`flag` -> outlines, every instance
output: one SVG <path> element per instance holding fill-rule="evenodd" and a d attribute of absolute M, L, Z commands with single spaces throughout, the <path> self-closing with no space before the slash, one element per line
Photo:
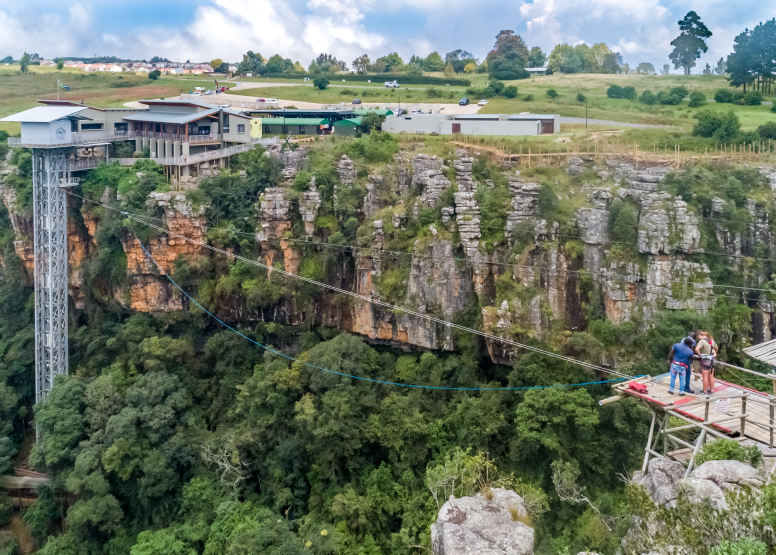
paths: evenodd
<path fill-rule="evenodd" d="M 65 91 L 70 91 L 71 89 L 69 86 L 63 83 L 59 80 L 58 81 L 58 87 Z"/>

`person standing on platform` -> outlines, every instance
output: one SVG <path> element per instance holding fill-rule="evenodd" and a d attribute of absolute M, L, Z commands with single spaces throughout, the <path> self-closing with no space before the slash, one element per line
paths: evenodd
<path fill-rule="evenodd" d="M 679 395 L 683 397 L 686 393 L 686 382 L 690 372 L 690 364 L 694 355 L 693 346 L 693 339 L 686 337 L 683 341 L 672 346 L 668 356 L 668 362 L 670 370 L 670 381 L 669 394 L 673 395 L 677 376 L 679 379 Z"/>

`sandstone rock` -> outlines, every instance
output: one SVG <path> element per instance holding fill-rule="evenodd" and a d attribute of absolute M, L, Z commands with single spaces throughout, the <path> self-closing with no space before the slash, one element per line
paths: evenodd
<path fill-rule="evenodd" d="M 724 493 L 720 487 L 710 480 L 695 478 L 687 478 L 679 481 L 678 486 L 679 492 L 686 497 L 688 501 L 695 504 L 708 503 L 716 510 L 729 509 L 728 505 L 725 499 Z"/>
<path fill-rule="evenodd" d="M 708 480 L 721 487 L 726 484 L 748 485 L 754 487 L 761 487 L 764 483 L 764 478 L 758 470 L 743 462 L 730 460 L 722 460 L 720 461 L 708 461 L 696 468 L 692 473 L 692 477 L 697 479 Z"/>
<path fill-rule="evenodd" d="M 519 177 L 509 177 L 508 186 L 510 193 L 512 193 L 511 208 L 507 213 L 507 218 L 505 234 L 513 245 L 516 239 L 512 237 L 512 232 L 520 223 L 529 219 L 538 214 L 538 198 L 541 187 L 538 183 L 527 183 Z"/>
<path fill-rule="evenodd" d="M 582 207 L 577 211 L 576 220 L 577 226 L 580 231 L 580 237 L 582 241 L 588 244 L 602 244 L 606 242 L 608 237 L 608 227 L 609 211 L 586 207 Z"/>
<path fill-rule="evenodd" d="M 290 204 L 286 197 L 287 189 L 282 187 L 268 187 L 260 198 L 258 211 L 259 223 L 260 228 L 257 233 L 257 241 L 264 243 L 265 242 L 282 237 L 287 230 L 290 230 L 291 226 L 289 211 Z"/>
<path fill-rule="evenodd" d="M 384 239 L 383 220 L 377 220 L 373 222 L 374 231 L 372 235 L 372 247 L 376 249 L 384 249 Z"/>
<path fill-rule="evenodd" d="M 439 512 L 436 523 L 431 525 L 431 541 L 434 555 L 533 555 L 534 530 L 522 522 L 512 520 L 510 508 L 525 514 L 521 498 L 514 491 L 497 488 L 493 490 L 493 499 L 489 502 L 481 493 L 473 497 L 452 498 L 444 504 Z"/>
<path fill-rule="evenodd" d="M 647 472 L 640 481 L 640 485 L 644 486 L 647 492 L 656 503 L 667 506 L 677 498 L 679 491 L 678 482 L 683 479 L 685 469 L 681 463 L 665 458 L 652 458 L 649 463 Z"/>
<path fill-rule="evenodd" d="M 315 232 L 315 222 L 318 211 L 321 205 L 321 197 L 315 185 L 315 176 L 313 176 L 309 186 L 308 191 L 304 192 L 302 198 L 299 203 L 299 211 L 305 226 L 305 233 L 307 239 L 311 238 Z"/>
<path fill-rule="evenodd" d="M 367 180 L 365 187 L 367 191 L 364 200 L 364 213 L 367 217 L 371 216 L 381 208 L 375 189 L 381 185 L 383 181 L 383 177 L 377 175 L 369 174 Z"/>
<path fill-rule="evenodd" d="M 700 252 L 700 233 L 697 216 L 692 212 L 687 212 L 687 205 L 682 199 L 674 199 L 669 193 L 652 193 L 645 196 L 642 201 L 642 210 L 639 217 L 638 244 L 640 252 L 655 254 L 671 254 L 678 251 L 689 253 Z"/>

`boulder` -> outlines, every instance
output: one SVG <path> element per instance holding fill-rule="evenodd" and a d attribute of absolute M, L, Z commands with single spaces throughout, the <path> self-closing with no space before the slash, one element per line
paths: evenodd
<path fill-rule="evenodd" d="M 692 477 L 698 479 L 709 480 L 721 488 L 725 489 L 729 489 L 731 485 L 745 485 L 755 487 L 759 487 L 764 484 L 764 480 L 758 470 L 743 462 L 729 460 L 720 460 L 718 461 L 708 461 L 696 468 L 692 473 Z"/>
<path fill-rule="evenodd" d="M 695 504 L 708 503 L 716 510 L 729 509 L 723 490 L 711 480 L 694 478 L 687 478 L 679 481 L 678 486 L 679 492 L 686 497 L 688 501 Z"/>
<path fill-rule="evenodd" d="M 678 482 L 683 479 L 685 468 L 678 462 L 665 458 L 652 458 L 649 463 L 647 473 L 637 482 L 646 488 L 647 492 L 654 501 L 659 504 L 668 506 L 674 503 L 679 494 Z"/>
<path fill-rule="evenodd" d="M 491 501 L 481 494 L 458 499 L 452 497 L 440 509 L 436 523 L 431 525 L 431 542 L 434 555 L 533 555 L 534 530 L 527 525 L 512 518 L 513 510 L 522 516 L 526 515 L 522 500 L 514 491 L 495 487 Z"/>

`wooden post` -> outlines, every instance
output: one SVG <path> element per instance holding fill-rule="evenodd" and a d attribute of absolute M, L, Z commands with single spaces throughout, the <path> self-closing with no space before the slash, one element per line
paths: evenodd
<path fill-rule="evenodd" d="M 663 427 L 662 431 L 663 435 L 663 455 L 667 457 L 668 451 L 668 435 L 666 431 L 669 427 L 670 415 L 666 412 L 663 422 Z"/>
<path fill-rule="evenodd" d="M 746 417 L 741 417 L 740 422 L 740 436 L 745 436 L 745 431 Z M 747 396 L 748 395 L 744 395 L 741 400 L 741 408 L 742 414 L 746 414 Z"/>
<path fill-rule="evenodd" d="M 706 430 L 702 430 L 702 431 L 698 439 L 690 459 L 688 465 L 684 478 L 688 478 L 693 468 L 694 463 L 694 459 L 698 451 L 701 446 L 705 441 Z"/>
<path fill-rule="evenodd" d="M 773 450 L 774 442 L 774 431 L 773 427 L 774 423 L 774 404 L 773 404 L 776 399 L 775 397 L 771 396 L 769 400 L 770 401 L 769 406 L 769 422 L 770 426 L 769 433 L 769 447 Z"/>
<path fill-rule="evenodd" d="M 528 151 L 529 149 L 528 158 L 528 165 L 530 168 L 531 164 L 531 149 L 529 146 Z"/>
<path fill-rule="evenodd" d="M 646 472 L 649 460 L 649 452 L 651 444 L 656 421 L 657 416 L 656 412 L 652 411 L 652 421 L 650 426 L 647 444 L 647 448 L 645 450 L 645 455 L 643 464 L 642 468 L 642 472 Z M 773 407 L 771 411 L 773 414 Z"/>

